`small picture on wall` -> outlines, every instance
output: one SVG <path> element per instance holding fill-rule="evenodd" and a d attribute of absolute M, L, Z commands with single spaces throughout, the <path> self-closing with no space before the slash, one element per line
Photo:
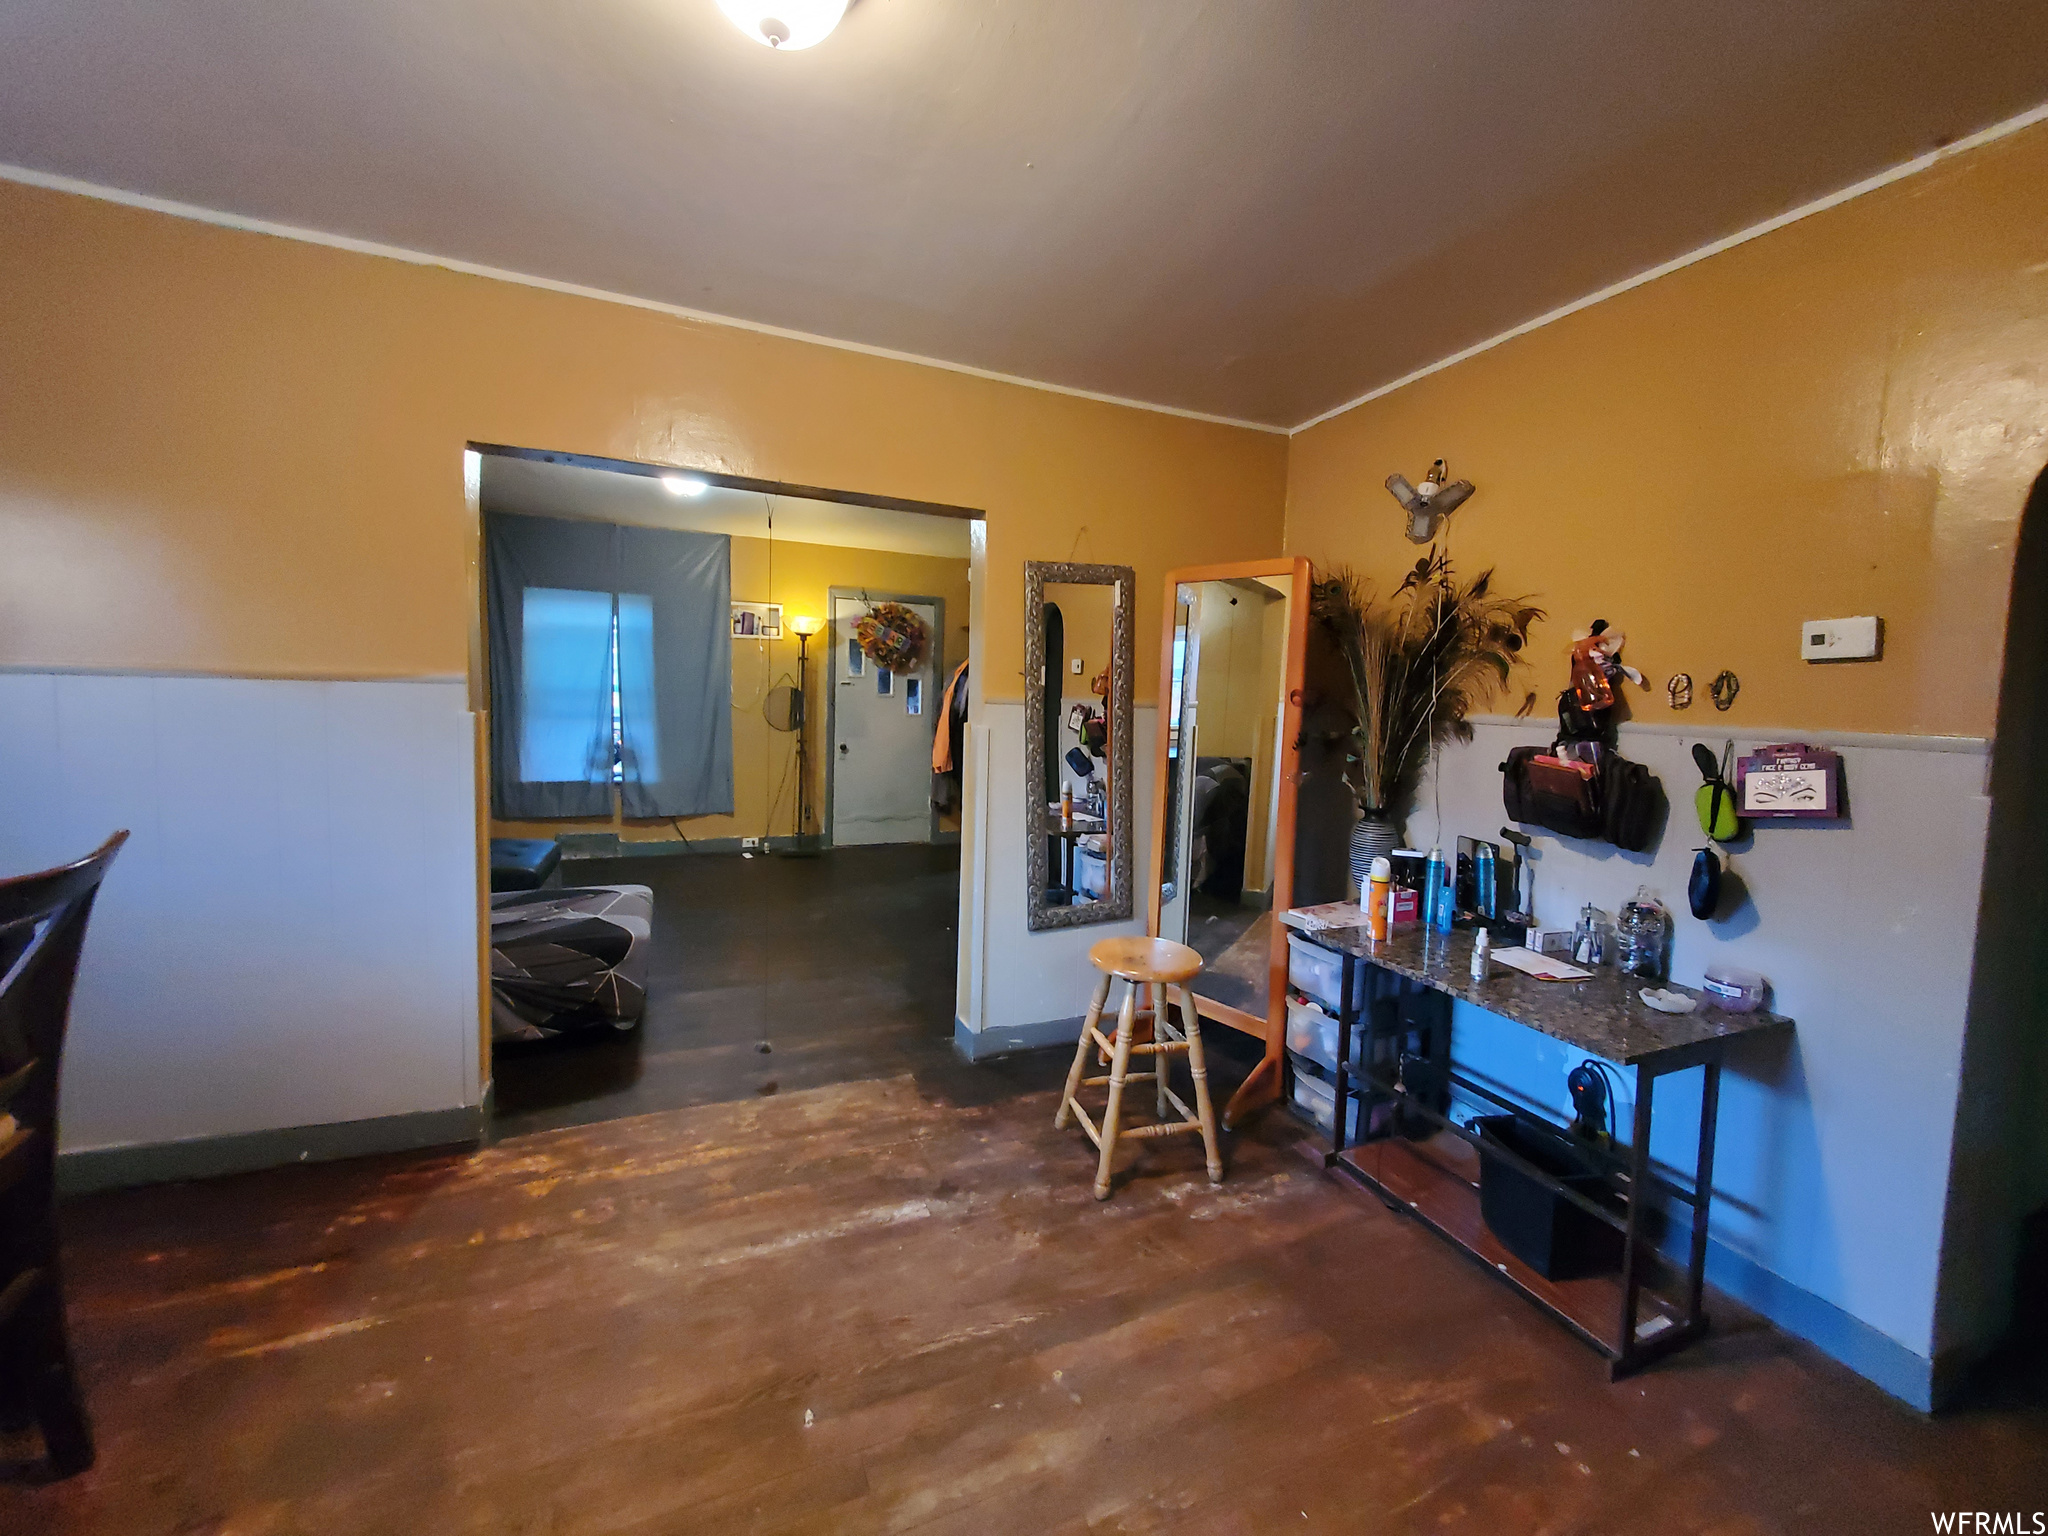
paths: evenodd
<path fill-rule="evenodd" d="M 783 612 L 781 604 L 741 602 L 731 603 L 732 617 L 732 634 L 734 638 L 767 639 L 781 639 L 783 635 Z"/>

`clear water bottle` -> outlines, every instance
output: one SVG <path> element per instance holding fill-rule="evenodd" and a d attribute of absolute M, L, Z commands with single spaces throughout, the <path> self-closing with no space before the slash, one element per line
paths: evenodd
<path fill-rule="evenodd" d="M 1619 966 L 1625 974 L 1663 981 L 1668 920 L 1663 908 L 1645 887 L 1639 887 L 1635 897 L 1623 907 L 1617 933 Z"/>
<path fill-rule="evenodd" d="M 1575 963 L 1583 966 L 1596 967 L 1606 964 L 1612 957 L 1611 943 L 1613 931 L 1608 915 L 1588 902 L 1582 909 L 1573 937 L 1572 958 Z"/>

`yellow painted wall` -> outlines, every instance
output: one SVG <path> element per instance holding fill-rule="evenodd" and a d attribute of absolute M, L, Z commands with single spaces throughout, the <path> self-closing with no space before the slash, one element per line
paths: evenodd
<path fill-rule="evenodd" d="M 1504 588 L 1534 594 L 1552 617 L 1535 632 L 1530 680 L 1547 714 L 1565 680 L 1569 631 L 1601 616 L 1628 633 L 1626 656 L 1654 686 L 1631 697 L 1637 719 L 1968 735 L 1992 733 L 2015 526 L 2031 481 L 2048 459 L 2048 126 L 2037 126 L 1613 298 L 1352 410 L 1291 440 L 1287 550 L 1394 579 L 1416 557 L 1382 482 L 1394 470 L 1416 479 L 1439 454 L 1479 489 L 1450 522 L 1450 551 L 1467 575 L 1493 565 Z M 1800 621 L 1868 613 L 1886 622 L 1883 661 L 1818 667 L 1798 660 Z M 1741 697 L 1725 718 L 1704 701 L 1707 682 L 1724 667 L 1741 677 Z M 1683 716 L 1668 710 L 1663 680 L 1681 669 L 1693 675 L 1698 702 Z"/>
<path fill-rule="evenodd" d="M 1044 597 L 1049 604 L 1057 604 L 1061 611 L 1065 662 L 1060 692 L 1064 703 L 1098 702 L 1090 691 L 1091 681 L 1111 663 L 1115 593 L 1111 586 L 1047 582 Z M 1078 676 L 1073 672 L 1071 662 L 1078 657 L 1083 665 Z M 1134 645 L 1134 652 L 1143 656 L 1145 648 Z M 1156 689 L 1157 677 L 1150 679 Z"/>
<path fill-rule="evenodd" d="M 1262 735 L 1270 735 L 1272 713 L 1278 701 L 1276 661 L 1267 651 L 1269 610 L 1285 607 L 1257 582 L 1209 583 L 1204 594 L 1198 662 L 1199 750 L 1201 756 L 1255 757 Z M 1278 632 L 1284 644 L 1284 628 Z"/>
<path fill-rule="evenodd" d="M 222 228 L 9 183 L 0 187 L 0 664 L 368 677 L 463 673 L 467 665 L 472 545 L 460 456 L 469 440 L 542 447 L 972 507 L 988 513 L 987 693 L 1022 698 L 1022 561 L 1033 557 L 1135 565 L 1139 635 L 1158 633 L 1160 580 L 1171 565 L 1272 555 L 1281 541 L 1285 439 L 420 266 Z M 1157 680 L 1140 667 L 1137 694 L 1149 701 Z"/>
<path fill-rule="evenodd" d="M 1198 755 L 1250 758 L 1251 765 L 1244 867 L 1246 888 L 1262 891 L 1267 888 L 1277 716 L 1284 665 L 1286 603 L 1257 581 L 1204 583 L 1198 663 Z"/>
<path fill-rule="evenodd" d="M 771 576 L 768 540 L 735 536 L 731 541 L 732 590 L 735 601 L 783 602 L 786 619 L 797 615 L 828 616 L 828 590 L 835 586 L 938 597 L 945 604 L 944 667 L 946 674 L 968 655 L 968 560 L 776 540 Z M 679 830 L 692 839 L 790 835 L 795 826 L 794 734 L 769 729 L 762 710 L 766 693 L 779 684 L 796 682 L 798 645 L 794 634 L 778 641 L 739 639 L 733 641 L 733 746 L 735 814 L 687 819 Z M 814 833 L 823 826 L 828 638 L 821 634 L 809 643 L 810 749 Z M 568 831 L 611 830 L 627 841 L 674 841 L 679 829 L 666 822 L 625 822 L 615 815 L 609 819 L 492 823 L 493 836 L 552 837 Z M 944 675 L 926 713 L 935 720 Z"/>

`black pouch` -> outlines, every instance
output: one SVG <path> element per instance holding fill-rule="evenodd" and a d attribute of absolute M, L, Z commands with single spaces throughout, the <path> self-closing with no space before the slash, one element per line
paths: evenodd
<path fill-rule="evenodd" d="M 1721 869 L 1719 860 L 1713 849 L 1703 848 L 1697 852 L 1688 886 L 1689 909 L 1694 917 L 1701 920 L 1712 920 L 1719 905 L 1721 890 Z"/>
<path fill-rule="evenodd" d="M 1590 711 L 1581 706 L 1572 690 L 1567 689 L 1560 693 L 1558 702 L 1559 740 L 1569 742 L 1608 742 L 1610 733 L 1610 710 Z"/>
<path fill-rule="evenodd" d="M 1625 851 L 1642 852 L 1649 848 L 1655 836 L 1663 807 L 1662 785 L 1647 768 L 1611 752 L 1606 755 L 1602 773 L 1603 795 L 1603 826 L 1599 835 Z"/>

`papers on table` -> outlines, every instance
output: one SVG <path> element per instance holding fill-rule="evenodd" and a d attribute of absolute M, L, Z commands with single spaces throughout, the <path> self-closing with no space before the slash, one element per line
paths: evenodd
<path fill-rule="evenodd" d="M 1513 946 L 1491 951 L 1491 957 L 1495 962 L 1542 980 L 1559 981 L 1574 981 L 1591 977 L 1591 972 L 1565 962 L 1553 956 L 1541 954 L 1521 946 Z"/>
<path fill-rule="evenodd" d="M 1362 927 L 1368 925 L 1368 917 L 1361 905 L 1355 902 L 1337 902 L 1287 910 L 1280 915 L 1282 923 L 1297 930 L 1310 933 L 1326 930 Z"/>

